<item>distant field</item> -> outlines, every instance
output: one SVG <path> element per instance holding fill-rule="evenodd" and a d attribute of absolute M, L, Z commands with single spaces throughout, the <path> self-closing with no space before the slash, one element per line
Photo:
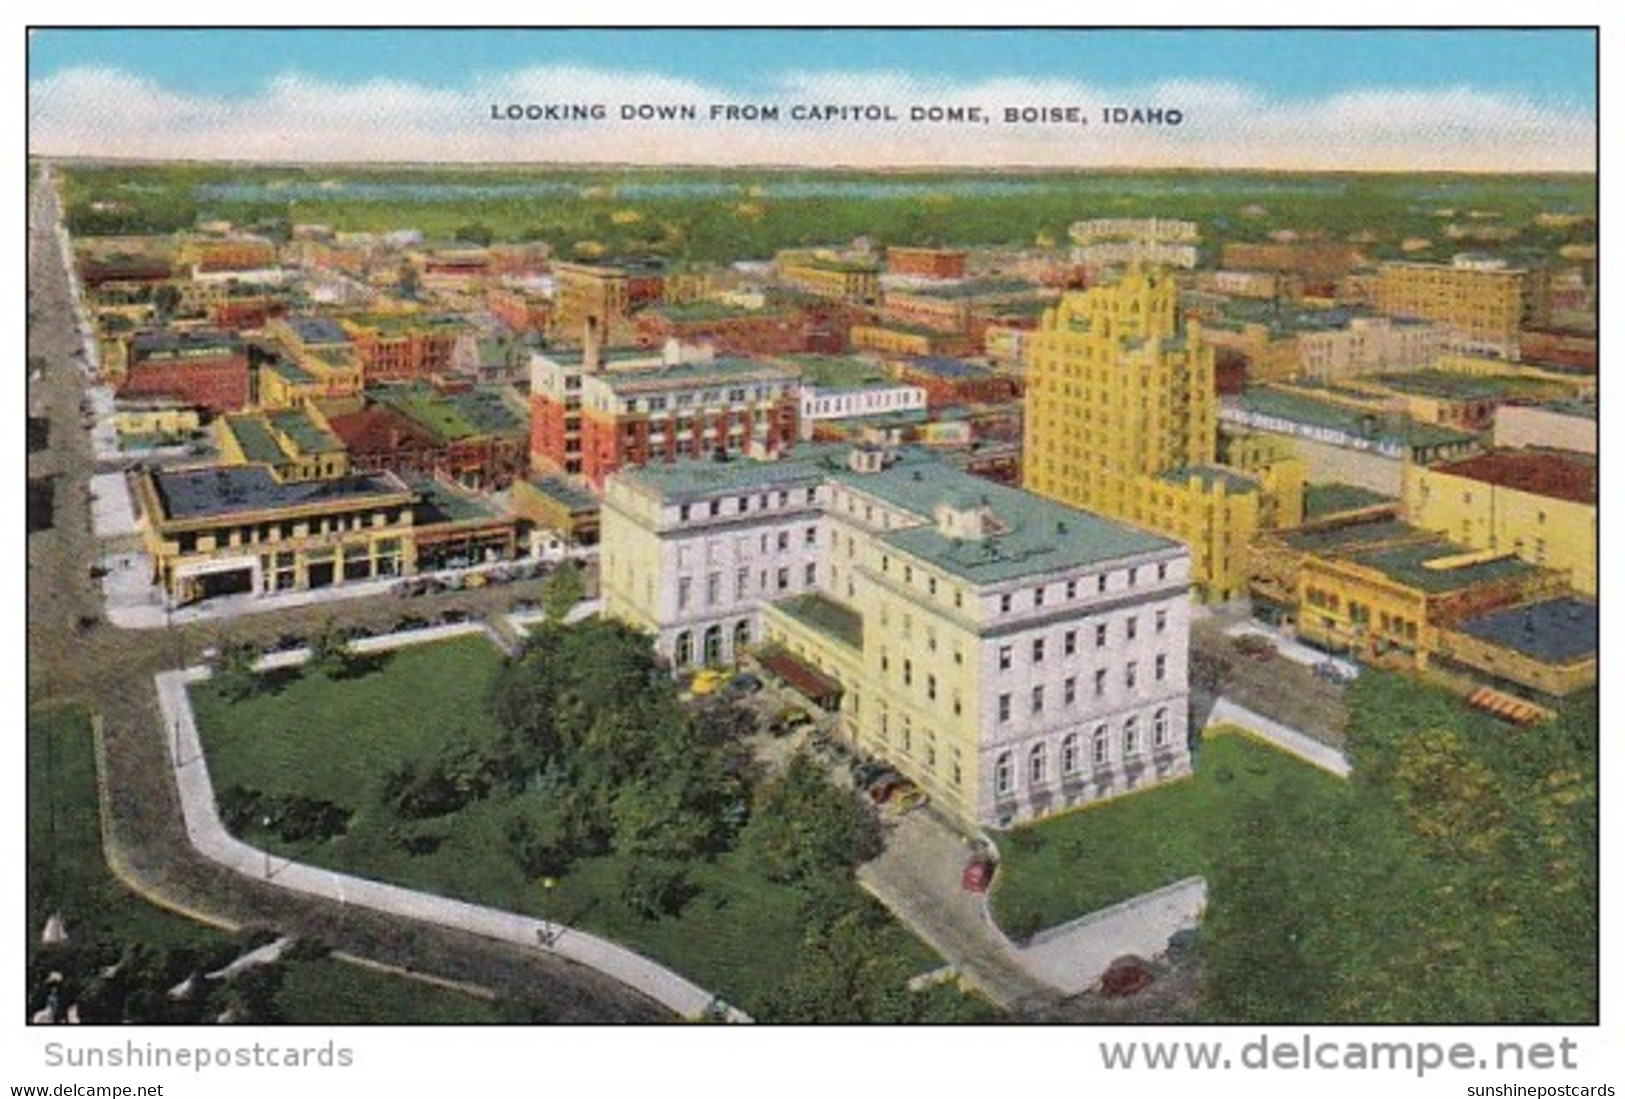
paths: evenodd
<path fill-rule="evenodd" d="M 972 246 L 1066 246 L 1066 228 L 1076 219 L 1105 216 L 1154 216 L 1197 220 L 1210 254 L 1226 240 L 1262 240 L 1282 229 L 1335 236 L 1372 232 L 1369 250 L 1377 256 L 1395 255 L 1406 238 L 1433 239 L 1441 257 L 1468 246 L 1444 237 L 1444 226 L 1475 211 L 1478 223 L 1511 226 L 1520 231 L 1505 247 L 1546 249 L 1595 236 L 1594 226 L 1562 231 L 1532 224 L 1539 211 L 1596 213 L 1595 179 L 1571 176 L 1320 175 L 1196 172 L 987 173 L 837 173 L 700 170 L 573 171 L 541 167 L 253 168 L 217 166 L 79 166 L 64 168 L 68 224 L 79 233 L 167 232 L 216 217 L 284 232 L 294 223 L 320 223 L 352 231 L 420 230 L 432 239 L 449 239 L 471 229 L 500 241 L 543 240 L 565 255 L 588 241 L 610 252 L 649 251 L 682 261 L 718 262 L 767 257 L 780 248 L 870 237 L 882 244 L 948 244 Z"/>

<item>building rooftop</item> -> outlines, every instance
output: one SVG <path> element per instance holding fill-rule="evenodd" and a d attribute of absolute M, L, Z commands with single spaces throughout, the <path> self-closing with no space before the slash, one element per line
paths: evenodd
<path fill-rule="evenodd" d="M 409 496 L 409 489 L 396 475 L 387 472 L 353 474 L 338 478 L 284 483 L 276 480 L 267 465 L 243 465 L 155 472 L 151 474 L 165 518 L 174 522 L 314 506 L 352 504 L 375 500 L 381 503 Z"/>
<path fill-rule="evenodd" d="M 782 317 L 788 315 L 788 310 L 770 308 L 752 309 L 711 301 L 701 301 L 687 304 L 671 304 L 652 307 L 646 311 L 650 316 L 661 317 L 679 323 L 689 322 L 696 323 L 725 320 Z"/>
<path fill-rule="evenodd" d="M 473 494 L 455 489 L 441 481 L 426 478 L 410 480 L 407 485 L 419 497 L 414 505 L 414 525 L 420 527 L 443 523 L 499 520 L 506 517 L 499 509 Z"/>
<path fill-rule="evenodd" d="M 746 458 L 731 458 L 725 461 L 688 458 L 670 462 L 658 462 L 619 471 L 613 476 L 651 490 L 665 501 L 675 503 L 722 494 L 771 486 L 802 487 L 822 481 L 827 471 L 815 462 L 820 455 L 844 455 L 850 447 L 836 444 L 828 446 L 797 447 L 795 456 L 775 461 L 759 461 Z"/>
<path fill-rule="evenodd" d="M 254 463 L 279 464 L 287 458 L 262 414 L 251 413 L 242 415 L 229 415 L 225 417 L 225 425 L 235 439 L 246 460 Z"/>
<path fill-rule="evenodd" d="M 967 380 L 991 377 L 994 373 L 991 368 L 959 359 L 940 356 L 914 356 L 901 363 L 905 369 L 947 380 Z"/>
<path fill-rule="evenodd" d="M 1313 528 L 1301 528 L 1283 533 L 1280 538 L 1290 548 L 1312 554 L 1344 553 L 1395 542 L 1441 542 L 1440 536 L 1395 519 L 1379 519 Z"/>
<path fill-rule="evenodd" d="M 1531 574 L 1536 568 L 1511 555 L 1486 558 L 1482 555 L 1448 543 L 1435 542 L 1426 544 L 1401 546 L 1351 556 L 1353 563 L 1378 570 L 1390 579 L 1431 594 L 1454 592 L 1501 580 Z M 1453 558 L 1460 558 L 1463 563 L 1450 567 L 1443 564 Z"/>
<path fill-rule="evenodd" d="M 720 358 L 707 361 L 687 362 L 673 365 L 639 366 L 607 371 L 598 376 L 618 395 L 632 395 L 674 389 L 689 389 L 713 384 L 725 385 L 751 381 L 787 382 L 799 378 L 800 372 L 790 367 L 748 359 Z"/>
<path fill-rule="evenodd" d="M 1595 401 L 1584 400 L 1575 398 L 1542 402 L 1539 407 L 1547 410 L 1565 415 L 1597 421 L 1598 417 L 1598 407 Z"/>
<path fill-rule="evenodd" d="M 1513 376 L 1473 375 L 1441 370 L 1421 370 L 1412 372 L 1394 372 L 1371 375 L 1369 379 L 1395 392 L 1457 400 L 1485 400 L 1518 397 L 1551 397 L 1565 395 L 1571 388 L 1560 383 Z"/>
<path fill-rule="evenodd" d="M 352 455 L 389 454 L 405 447 L 433 447 L 439 442 L 431 433 L 408 418 L 385 405 L 372 405 L 355 412 L 329 416 L 329 425 Z"/>
<path fill-rule="evenodd" d="M 1463 620 L 1455 628 L 1463 633 L 1551 664 L 1566 664 L 1597 657 L 1600 613 L 1596 604 L 1569 597 L 1563 597 L 1524 605 L 1504 608 Z"/>
<path fill-rule="evenodd" d="M 440 393 L 421 383 L 406 383 L 378 387 L 371 392 L 376 401 L 393 409 L 429 431 L 442 443 L 478 436 L 501 436 L 525 434 L 529 431 L 526 419 L 501 393 L 493 389 L 477 387 L 471 390 Z"/>
<path fill-rule="evenodd" d="M 807 593 L 788 598 L 773 604 L 777 609 L 852 648 L 861 650 L 863 643 L 863 619 L 860 613 L 820 593 Z"/>
<path fill-rule="evenodd" d="M 779 360 L 800 368 L 803 384 L 825 389 L 861 389 L 899 385 L 879 363 L 856 358 L 809 355 L 781 356 Z"/>
<path fill-rule="evenodd" d="M 134 355 L 152 355 L 204 350 L 227 354 L 235 353 L 242 350 L 243 342 L 231 333 L 215 329 L 165 329 L 138 333 L 131 340 L 131 350 Z"/>
<path fill-rule="evenodd" d="M 980 298 L 1017 296 L 1037 292 L 1042 289 L 1041 285 L 1026 280 L 986 278 L 916 286 L 900 287 L 888 291 L 888 295 L 913 296 L 955 300 L 972 300 Z"/>
<path fill-rule="evenodd" d="M 567 479 L 556 474 L 543 474 L 528 478 L 529 484 L 542 494 L 563 504 L 574 511 L 597 511 L 600 507 L 600 500 L 590 492 L 574 484 Z"/>
<path fill-rule="evenodd" d="M 1342 433 L 1352 438 L 1365 437 L 1394 447 L 1421 447 L 1471 444 L 1475 439 L 1471 434 L 1417 421 L 1408 416 L 1396 414 L 1379 415 L 1302 393 L 1275 387 L 1248 387 L 1238 397 L 1225 399 L 1224 407 L 1236 407 L 1253 414 L 1273 417 L 1304 426 Z"/>
<path fill-rule="evenodd" d="M 267 412 L 266 418 L 271 427 L 287 436 L 305 454 L 318 454 L 342 452 L 345 448 L 341 440 L 331 432 L 322 428 L 303 409 L 289 409 Z"/>
<path fill-rule="evenodd" d="M 1306 521 L 1333 514 L 1395 504 L 1398 500 L 1359 486 L 1337 482 L 1306 485 L 1304 493 L 1304 516 Z"/>
<path fill-rule="evenodd" d="M 308 345 L 335 344 L 343 344 L 348 342 L 349 337 L 342 325 L 334 318 L 324 316 L 302 315 L 291 315 L 283 318 L 284 322 L 301 342 Z"/>
<path fill-rule="evenodd" d="M 876 258 L 845 257 L 802 252 L 782 253 L 778 260 L 785 266 L 809 267 L 833 271 L 864 273 L 877 273 L 880 269 L 880 261 Z"/>
<path fill-rule="evenodd" d="M 378 335 L 388 338 L 408 335 L 416 331 L 440 329 L 459 329 L 468 327 L 468 322 L 454 314 L 438 314 L 407 312 L 354 313 L 344 318 L 359 329 L 375 331 Z"/>
<path fill-rule="evenodd" d="M 1217 485 L 1222 483 L 1228 493 L 1244 493 L 1257 490 L 1262 486 L 1258 480 L 1234 470 L 1221 467 L 1200 464 L 1165 471 L 1158 476 L 1166 483 L 1183 486 L 1193 477 L 1201 480 L 1205 489 L 1210 491 Z"/>
<path fill-rule="evenodd" d="M 1459 461 L 1443 463 L 1429 468 L 1436 472 L 1457 476 L 1536 495 L 1578 503 L 1597 504 L 1597 469 L 1595 460 L 1582 455 L 1533 450 L 1494 452 Z"/>
<path fill-rule="evenodd" d="M 299 385 L 308 385 L 315 381 L 314 375 L 294 363 L 281 359 L 277 359 L 267 363 L 264 367 L 292 384 Z"/>

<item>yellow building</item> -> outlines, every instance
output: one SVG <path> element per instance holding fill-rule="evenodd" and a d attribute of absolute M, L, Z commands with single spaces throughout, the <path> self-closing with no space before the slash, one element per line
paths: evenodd
<path fill-rule="evenodd" d="M 775 261 L 779 281 L 785 285 L 812 295 L 855 304 L 874 305 L 880 302 L 880 264 L 872 258 L 839 256 L 827 251 L 785 251 L 778 254 Z"/>
<path fill-rule="evenodd" d="M 1134 269 L 1117 282 L 1065 295 L 1028 340 L 1023 484 L 1028 489 L 1061 502 L 1139 524 L 1192 545 L 1192 590 L 1200 600 L 1227 600 L 1243 593 L 1247 580 L 1246 547 L 1260 531 L 1301 516 L 1302 468 L 1278 453 L 1259 477 L 1216 463 L 1218 405 L 1214 382 L 1214 355 L 1197 322 L 1183 323 L 1178 311 L 1178 286 L 1167 273 Z"/>
<path fill-rule="evenodd" d="M 1417 317 L 1442 322 L 1453 329 L 1453 342 L 1459 350 L 1491 354 L 1504 358 L 1517 357 L 1518 336 L 1525 309 L 1524 291 L 1527 272 L 1485 257 L 1464 253 L 1448 265 L 1414 262 L 1386 262 L 1380 266 L 1375 290 L 1378 309 L 1393 316 Z"/>
<path fill-rule="evenodd" d="M 1575 589 L 1595 596 L 1597 589 L 1599 530 L 1597 523 L 1597 464 L 1591 456 L 1547 451 L 1497 451 L 1460 461 L 1428 466 L 1407 466 L 1403 501 L 1409 521 L 1471 547 L 1514 554 L 1532 564 L 1567 572 Z"/>
<path fill-rule="evenodd" d="M 221 463 L 228 466 L 259 465 L 270 469 L 280 482 L 305 481 L 342 477 L 349 472 L 348 456 L 343 443 L 333 432 L 323 416 L 313 405 L 298 408 L 222 416 L 213 423 Z"/>
<path fill-rule="evenodd" d="M 834 711 L 837 731 L 862 754 L 884 760 L 916 782 L 946 814 L 962 821 L 1005 826 L 1187 773 L 1189 554 L 1175 542 L 965 474 L 922 451 L 813 446 L 779 462 L 676 462 L 617 472 L 608 481 L 603 511 L 601 577 L 606 613 L 654 633 L 658 650 L 679 669 L 734 660 L 750 648 L 764 668 Z"/>
<path fill-rule="evenodd" d="M 174 606 L 222 595 L 313 589 L 410 572 L 414 558 L 413 492 L 392 473 L 369 473 L 322 481 L 280 482 L 267 465 L 237 465 L 143 472 L 135 486 L 143 517 L 143 538 L 154 562 L 155 578 Z"/>

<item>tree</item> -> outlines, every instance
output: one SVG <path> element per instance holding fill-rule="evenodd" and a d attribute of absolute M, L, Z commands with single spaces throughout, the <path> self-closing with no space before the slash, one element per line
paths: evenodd
<path fill-rule="evenodd" d="M 257 649 L 248 642 L 238 641 L 226 641 L 219 646 L 219 655 L 212 676 L 216 689 L 220 695 L 230 701 L 243 701 L 257 692 L 261 685 L 260 675 L 255 667 L 260 655 Z"/>
<path fill-rule="evenodd" d="M 458 241 L 483 246 L 489 246 L 495 238 L 493 231 L 487 226 L 478 222 L 471 222 L 456 228 L 453 232 L 453 237 Z"/>
<path fill-rule="evenodd" d="M 542 585 L 542 603 L 547 619 L 554 622 L 562 622 L 568 614 L 585 596 L 585 586 L 579 565 L 573 561 L 566 561 L 558 566 Z"/>
<path fill-rule="evenodd" d="M 642 919 L 652 921 L 662 917 L 677 915 L 696 891 L 681 863 L 665 859 L 638 857 L 627 863 L 623 881 L 622 898 L 629 908 Z"/>
<path fill-rule="evenodd" d="M 815 880 L 839 869 L 850 869 L 880 853 L 879 822 L 872 807 L 830 784 L 820 767 L 806 755 L 797 755 L 783 773 L 759 788 L 755 805 L 740 842 L 772 880 L 784 882 Z"/>
<path fill-rule="evenodd" d="M 312 643 L 309 664 L 328 678 L 334 680 L 346 678 L 353 673 L 356 663 L 356 657 L 349 636 L 330 618 Z"/>

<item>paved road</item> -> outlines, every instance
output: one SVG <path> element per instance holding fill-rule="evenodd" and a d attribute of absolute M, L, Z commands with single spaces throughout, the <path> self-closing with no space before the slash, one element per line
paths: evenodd
<path fill-rule="evenodd" d="M 174 731 L 168 741 L 188 836 L 194 848 L 211 861 L 243 877 L 274 884 L 277 888 L 458 930 L 521 947 L 544 950 L 617 979 L 685 1018 L 697 1018 L 715 1002 L 714 995 L 661 965 L 609 941 L 533 918 L 275 857 L 230 835 L 221 821 L 187 690 L 188 685 L 208 679 L 208 668 L 161 672 L 155 680 L 165 727 Z M 398 638 L 369 638 L 356 648 L 373 651 L 483 631 L 483 624 L 469 623 L 416 631 Z M 273 654 L 259 662 L 262 668 L 297 665 L 309 658 L 306 651 Z M 731 1021 L 750 1021 L 743 1013 L 730 1008 Z"/>
<path fill-rule="evenodd" d="M 49 188 L 36 188 L 31 209 L 28 355 L 47 364 L 27 386 L 30 411 L 50 419 L 49 447 L 28 456 L 28 476 L 56 478 L 54 523 L 27 536 L 27 688 L 29 704 L 82 703 L 103 717 L 99 741 L 105 806 L 104 844 L 112 869 L 134 892 L 154 903 L 224 927 L 263 926 L 321 939 L 343 953 L 409 971 L 489 989 L 536 1021 L 649 1022 L 673 1018 L 667 1009 L 622 984 L 551 954 L 321 898 L 293 894 L 229 872 L 200 857 L 188 843 L 167 756 L 153 676 L 189 660 L 225 635 L 263 644 L 288 631 L 313 636 L 333 613 L 328 606 L 276 610 L 241 622 L 180 624 L 169 630 L 136 632 L 111 628 L 101 616 L 101 593 L 89 574 L 101 551 L 91 532 L 89 484 L 96 467 L 78 408 L 86 378 L 75 355 L 80 346 L 62 253 L 54 234 L 55 208 Z M 345 620 L 381 630 L 405 612 L 431 618 L 451 606 L 480 615 L 503 610 L 516 598 L 537 593 L 533 586 L 513 585 L 403 600 L 392 597 L 357 600 L 345 608 Z"/>

